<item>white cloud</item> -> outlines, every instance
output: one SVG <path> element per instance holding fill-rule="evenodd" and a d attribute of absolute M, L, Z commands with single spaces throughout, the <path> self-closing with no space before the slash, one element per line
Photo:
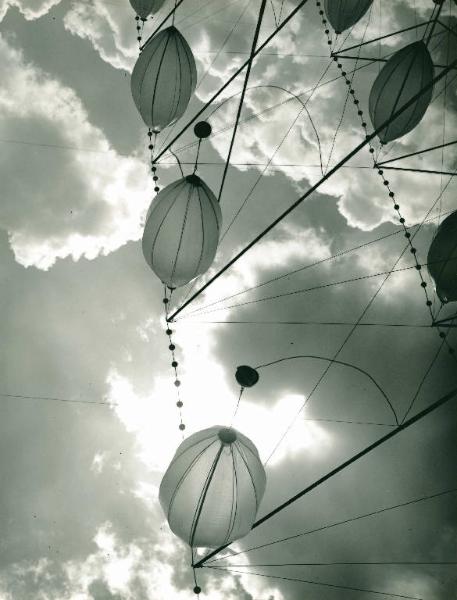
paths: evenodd
<path fill-rule="evenodd" d="M 2 88 L 0 95 L 1 138 L 12 139 L 21 131 L 25 141 L 33 140 L 34 131 L 40 131 L 42 139 L 71 149 L 47 148 L 30 148 L 14 144 L 7 144 L 0 160 L 0 174 L 5 182 L 0 218 L 0 225 L 9 232 L 10 243 L 17 261 L 22 265 L 48 269 L 59 258 L 70 256 L 76 261 L 81 257 L 92 259 L 101 254 L 108 254 L 131 240 L 141 237 L 141 217 L 151 197 L 151 183 L 147 177 L 145 163 L 139 159 L 120 156 L 111 146 L 101 129 L 90 122 L 87 112 L 75 92 L 30 63 L 26 63 L 21 53 L 1 38 L 0 45 Z M 79 148 L 89 150 L 79 152 L 70 148 Z"/>
<path fill-rule="evenodd" d="M 58 5 L 62 0 L 0 0 L 0 21 L 4 18 L 9 8 L 17 8 L 24 17 L 28 20 L 38 19 L 48 13 L 53 7 Z"/>

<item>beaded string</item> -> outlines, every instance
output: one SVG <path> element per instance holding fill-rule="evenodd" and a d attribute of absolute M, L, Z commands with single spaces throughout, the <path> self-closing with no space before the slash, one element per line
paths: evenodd
<path fill-rule="evenodd" d="M 420 279 L 420 285 L 424 292 L 426 305 L 431 317 L 432 323 L 436 320 L 432 308 L 433 303 L 430 299 L 427 289 L 427 283 L 424 278 L 422 272 L 422 266 L 419 261 L 417 255 L 417 248 L 412 244 L 411 234 L 408 230 L 405 219 L 402 215 L 398 201 L 389 181 L 384 177 L 384 173 L 378 164 L 374 155 L 376 150 L 371 142 L 368 145 L 371 158 L 373 162 L 373 167 L 377 170 L 377 174 L 381 177 L 383 183 L 393 204 L 393 207 L 398 216 L 398 220 L 404 231 L 404 236 L 407 240 L 410 251 L 414 259 L 416 269 Z M 332 56 L 332 50 L 331 55 L 344 80 L 346 85 L 349 86 L 349 93 L 352 97 L 353 103 L 357 110 L 361 125 L 366 137 L 368 137 L 367 123 L 364 118 L 363 110 L 360 107 L 360 102 L 357 97 L 351 81 L 347 76 L 347 72 L 343 69 L 343 65 L 336 56 Z M 327 45 L 331 48 L 333 43 L 325 14 L 321 6 L 321 2 L 317 0 L 316 3 L 322 22 L 327 39 Z M 437 328 L 440 338 L 444 339 L 450 353 L 456 361 L 455 350 L 450 344 L 446 338 L 446 332 L 439 327 Z"/>
<path fill-rule="evenodd" d="M 141 52 L 142 38 L 144 27 L 146 20 L 145 18 L 140 18 L 137 14 L 135 17 L 136 24 L 137 38 L 138 45 Z M 141 21 L 141 26 L 140 24 Z"/>
<path fill-rule="evenodd" d="M 169 290 L 169 296 L 168 293 L 168 288 L 164 285 L 164 295 L 163 302 L 165 310 L 165 320 L 166 328 L 165 332 L 168 338 L 169 343 L 168 348 L 171 354 L 171 360 L 172 358 L 171 366 L 174 372 L 174 385 L 176 389 L 177 397 L 176 405 L 179 413 L 179 431 L 184 432 L 185 428 L 185 424 L 183 423 L 182 412 L 183 403 L 181 399 L 180 390 L 181 382 L 178 375 L 178 362 L 175 355 L 176 347 L 175 343 L 173 341 L 172 336 L 174 332 L 170 327 L 168 306 L 172 295 L 173 290 Z"/>

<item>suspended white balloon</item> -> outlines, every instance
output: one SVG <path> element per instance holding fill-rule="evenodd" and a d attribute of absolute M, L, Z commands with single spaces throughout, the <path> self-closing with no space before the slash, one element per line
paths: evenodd
<path fill-rule="evenodd" d="M 369 100 L 369 111 L 373 127 L 377 129 L 427 85 L 434 79 L 434 67 L 429 51 L 422 40 L 408 45 L 393 55 L 387 62 L 379 73 L 371 89 Z M 386 143 L 404 135 L 413 129 L 420 121 L 424 115 L 430 103 L 433 91 L 431 87 L 378 134 L 381 142 Z"/>
<path fill-rule="evenodd" d="M 151 14 L 158 12 L 165 2 L 165 0 L 129 0 L 132 7 L 140 18 L 145 19 Z"/>
<path fill-rule="evenodd" d="M 220 206 L 213 192 L 197 175 L 189 175 L 165 187 L 152 202 L 147 214 L 142 243 L 143 253 L 148 264 L 160 279 L 170 288 L 180 287 L 208 269 L 213 262 L 217 249 L 222 218 Z"/>
<path fill-rule="evenodd" d="M 148 41 L 138 58 L 133 70 L 131 78 L 131 91 L 136 106 L 145 124 L 155 132 L 159 132 L 163 129 L 177 120 L 184 114 L 196 86 L 197 74 L 194 57 L 190 48 L 185 39 L 175 27 L 171 26 L 160 32 Z"/>
<path fill-rule="evenodd" d="M 429 272 L 435 283 L 437 295 L 442 302 L 457 301 L 457 211 L 447 217 L 440 225 L 433 240 L 429 249 L 427 260 Z"/>
<path fill-rule="evenodd" d="M 351 27 L 357 23 L 369 9 L 373 2 L 373 0 L 325 0 L 324 5 L 326 16 L 336 33 L 340 33 Z"/>
<path fill-rule="evenodd" d="M 266 476 L 256 448 L 249 439 L 234 429 L 216 426 L 195 433 L 185 440 L 179 447 L 161 482 L 159 494 L 159 499 L 172 531 L 192 547 L 216 547 L 229 543 L 246 535 L 252 528 L 266 486 Z"/>

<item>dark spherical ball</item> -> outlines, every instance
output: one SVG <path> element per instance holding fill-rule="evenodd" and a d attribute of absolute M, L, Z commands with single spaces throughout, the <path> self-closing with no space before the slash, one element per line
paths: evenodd
<path fill-rule="evenodd" d="M 252 387 L 257 383 L 259 379 L 259 375 L 257 371 L 253 368 L 247 365 L 243 365 L 238 367 L 237 368 L 235 376 L 238 383 L 243 387 Z"/>
<path fill-rule="evenodd" d="M 204 121 L 199 121 L 194 127 L 194 132 L 196 136 L 200 139 L 204 139 L 209 137 L 211 134 L 212 130 L 211 126 L 208 122 Z"/>

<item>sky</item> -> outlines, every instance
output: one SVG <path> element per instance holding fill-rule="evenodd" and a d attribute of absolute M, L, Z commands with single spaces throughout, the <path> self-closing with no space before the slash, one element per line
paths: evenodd
<path fill-rule="evenodd" d="M 149 169 L 146 130 L 131 97 L 129 76 L 138 55 L 134 14 L 127 0 L 0 0 L 0 179 L 1 382 L 0 393 L 0 600 L 183 600 L 194 597 L 189 548 L 171 533 L 157 499 L 161 478 L 182 439 L 164 321 L 161 284 L 142 257 L 141 240 L 145 214 L 155 194 Z M 446 348 L 457 343 L 451 328 L 445 344 L 431 322 L 419 276 L 388 194 L 365 147 L 178 316 L 173 326 L 186 436 L 210 426 L 230 424 L 240 392 L 234 376 L 238 365 L 258 366 L 295 355 L 306 356 L 259 369 L 260 382 L 244 393 L 233 425 L 253 441 L 266 465 L 267 486 L 259 517 L 392 429 L 394 419 L 380 387 L 402 421 L 413 400 L 411 416 L 455 388 L 455 361 Z M 409 597 L 433 600 L 457 599 L 456 566 L 431 564 L 457 561 L 456 459 L 457 407 L 452 401 L 406 430 L 231 546 L 227 558 L 197 572 L 202 598 L 238 600 L 332 600 Z M 224 233 L 213 266 L 196 283 L 174 293 L 172 305 L 176 307 L 306 191 L 364 137 L 364 131 L 330 51 L 316 4 L 310 0 L 270 43 L 254 63 L 221 202 Z M 193 50 L 198 70 L 197 89 L 182 120 L 157 138 L 161 149 L 248 57 L 260 1 L 184 0 L 174 22 Z M 411 232 L 419 263 L 425 263 L 429 244 L 446 213 L 456 209 L 456 185 L 452 176 L 384 170 Z M 382 148 L 375 142 L 375 156 L 385 160 L 457 139 L 455 78 L 452 71 L 436 88 L 427 114 L 413 132 Z M 239 76 L 204 113 L 214 132 L 201 146 L 197 173 L 218 193 L 243 81 Z M 335 48 L 347 47 L 427 21 L 435 4 L 430 0 L 374 0 L 372 9 L 347 35 L 331 36 Z M 361 60 L 386 57 L 423 34 L 420 27 L 349 52 L 363 59 L 343 61 L 367 121 L 369 89 L 383 63 Z M 453 172 L 455 166 L 453 146 L 393 163 L 403 167 Z M 429 46 L 436 65 L 456 59 L 455 37 L 438 25 Z M 172 145 L 185 173 L 192 172 L 197 151 L 192 126 Z M 296 1 L 271 0 L 267 5 L 260 41 L 297 5 Z M 157 165 L 160 188 L 182 177 L 174 156 L 166 151 Z M 422 271 L 434 313 L 453 315 L 452 304 L 441 309 L 425 266 Z M 144 40 L 173 6 L 171 0 L 145 25 Z M 444 1 L 442 21 L 457 30 L 454 3 Z M 246 552 L 252 548 L 347 519 L 343 524 Z M 337 359 L 367 372 L 379 386 L 358 370 L 321 360 L 334 357 L 345 341 Z M 434 497 L 353 521 L 354 517 L 428 497 Z M 338 563 L 354 564 L 294 566 L 290 563 Z"/>

